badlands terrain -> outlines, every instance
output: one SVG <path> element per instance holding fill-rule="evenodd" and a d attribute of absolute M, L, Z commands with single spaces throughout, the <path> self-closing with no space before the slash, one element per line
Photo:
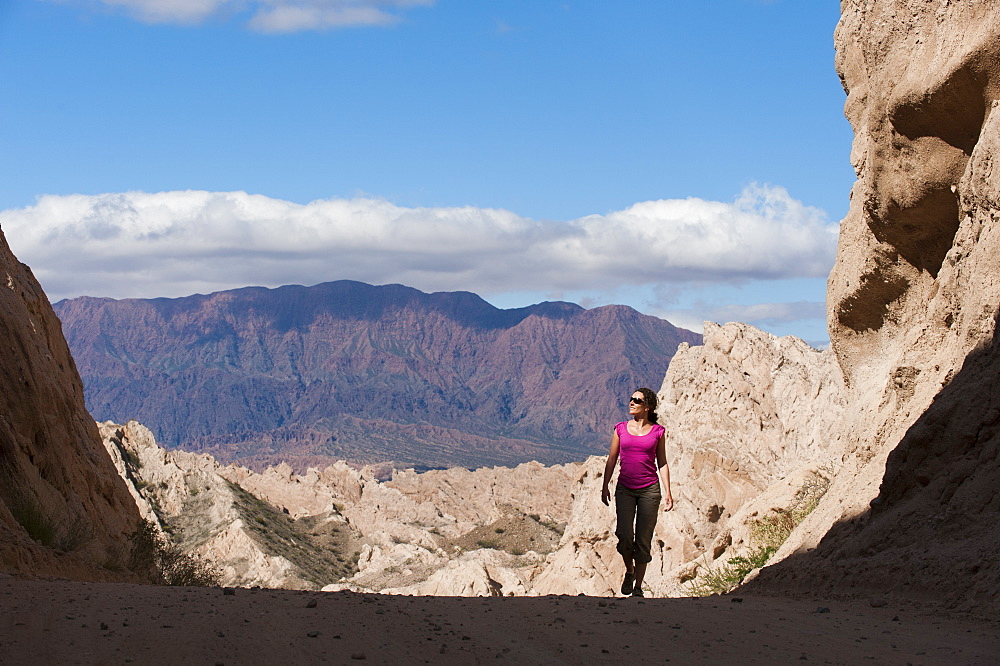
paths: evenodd
<path fill-rule="evenodd" d="M 710 573 L 729 571 L 761 554 L 763 528 L 786 523 L 792 528 L 735 592 L 702 598 L 615 599 L 622 571 L 608 533 L 611 517 L 599 499 L 600 456 L 567 465 L 396 472 L 389 479 L 348 465 L 255 471 L 196 454 L 163 450 L 139 422 L 95 424 L 85 409 L 82 384 L 55 314 L 30 271 L 0 244 L 0 391 L 0 662 L 118 663 L 271 662 L 301 656 L 312 662 L 550 662 L 672 660 L 683 663 L 765 662 L 994 664 L 1000 651 L 1000 560 L 1000 354 L 995 336 L 1000 296 L 1000 181 L 994 172 L 1000 147 L 1000 6 L 980 0 L 844 0 L 834 43 L 855 139 L 850 158 L 858 176 L 827 291 L 831 350 L 823 352 L 737 324 L 707 325 L 702 346 L 680 345 L 659 388 L 678 505 L 658 525 L 647 588 L 656 598 L 690 593 Z M 136 531 L 143 517 L 156 522 L 173 543 L 219 568 L 223 586 L 197 588 L 138 585 L 150 572 L 135 559 Z"/>

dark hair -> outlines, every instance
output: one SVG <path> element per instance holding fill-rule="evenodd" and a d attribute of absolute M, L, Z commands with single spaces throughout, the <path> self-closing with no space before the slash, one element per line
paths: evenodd
<path fill-rule="evenodd" d="M 647 417 L 650 422 L 656 424 L 658 423 L 658 416 L 655 411 L 658 401 L 656 394 L 649 388 L 643 387 L 635 390 L 641 392 L 645 398 L 646 404 L 649 409 L 648 415 Z"/>

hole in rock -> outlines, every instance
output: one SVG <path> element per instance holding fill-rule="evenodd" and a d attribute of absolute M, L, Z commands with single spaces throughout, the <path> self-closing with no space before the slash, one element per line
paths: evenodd
<path fill-rule="evenodd" d="M 902 297 L 909 287 L 909 281 L 898 275 L 887 276 L 881 273 L 868 273 L 862 277 L 860 287 L 839 303 L 837 310 L 837 317 L 840 324 L 858 333 L 879 330 L 884 324 L 889 312 L 890 305 Z"/>

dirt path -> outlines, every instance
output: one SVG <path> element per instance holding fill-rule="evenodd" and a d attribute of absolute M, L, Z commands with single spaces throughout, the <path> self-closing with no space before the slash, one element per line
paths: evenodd
<path fill-rule="evenodd" d="M 643 662 L 770 664 L 792 663 L 957 664 L 996 664 L 1000 659 L 1000 625 L 954 616 L 938 616 L 926 609 L 888 604 L 876 609 L 866 600 L 847 603 L 753 597 L 698 599 L 620 599 L 585 597 L 489 598 L 397 597 L 358 594 L 236 589 L 231 595 L 218 588 L 177 588 L 57 581 L 27 581 L 0 577 L 0 664 L 206 664 L 335 663 L 587 664 Z"/>

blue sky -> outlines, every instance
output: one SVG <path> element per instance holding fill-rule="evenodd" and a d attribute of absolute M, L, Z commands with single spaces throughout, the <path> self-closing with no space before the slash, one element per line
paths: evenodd
<path fill-rule="evenodd" d="M 505 308 L 557 297 L 590 306 L 617 301 L 695 329 L 702 319 L 747 321 L 777 334 L 794 334 L 816 343 L 826 340 L 823 301 L 838 222 L 848 207 L 850 129 L 842 113 L 844 95 L 833 67 L 833 42 L 839 3 L 825 0 L 744 0 L 583 2 L 534 0 L 273 0 L 266 2 L 219 0 L 12 0 L 0 5 L 0 149 L 6 169 L 0 184 L 0 224 L 18 257 L 30 264 L 53 299 L 76 295 L 169 296 L 255 284 L 311 283 L 342 278 L 407 284 L 426 290 L 470 290 Z"/>

